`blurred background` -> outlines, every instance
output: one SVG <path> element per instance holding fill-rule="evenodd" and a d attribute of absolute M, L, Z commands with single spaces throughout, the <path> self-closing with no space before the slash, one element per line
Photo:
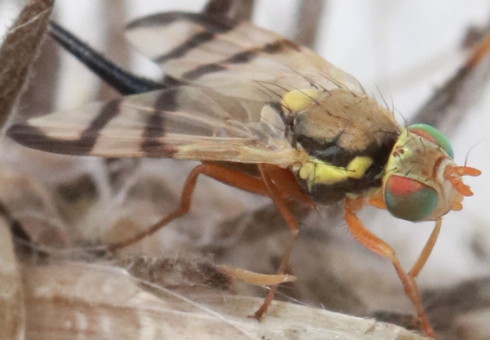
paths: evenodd
<path fill-rule="evenodd" d="M 379 0 L 289 0 L 285 1 L 255 0 L 250 21 L 310 47 L 330 62 L 359 79 L 368 92 L 392 106 L 401 125 L 410 120 L 463 64 L 478 41 L 490 27 L 490 1 L 427 0 L 423 2 Z M 174 208 L 187 173 L 196 163 L 167 160 L 141 160 L 105 161 L 100 159 L 52 155 L 19 147 L 2 137 L 0 165 L 9 176 L 24 176 L 37 184 L 32 185 L 20 180 L 23 190 L 42 190 L 43 211 L 35 203 L 28 208 L 16 206 L 18 218 L 23 219 L 38 242 L 47 246 L 67 245 L 74 247 L 114 241 L 149 225 Z M 461 87 L 461 98 L 444 107 L 448 118 L 441 120 L 440 128 L 451 140 L 457 164 L 465 163 L 482 171 L 482 177 L 464 179 L 472 188 L 475 196 L 465 199 L 463 211 L 452 212 L 444 218 L 442 231 L 433 253 L 418 279 L 419 286 L 425 292 L 428 312 L 445 339 L 490 339 L 490 329 L 486 321 L 490 316 L 490 218 L 486 211 L 490 206 L 490 187 L 486 178 L 490 172 L 490 141 L 488 134 L 490 123 L 490 89 L 485 81 L 487 68 L 475 69 L 475 80 Z M 381 311 L 404 315 L 412 311 L 391 265 L 365 250 L 352 239 L 338 214 L 339 206 L 305 216 L 300 237 L 291 262 L 292 271 L 300 278 L 298 283 L 283 290 L 283 298 L 297 299 L 303 304 L 365 316 L 372 316 Z M 287 231 L 268 200 L 244 193 L 207 179 L 200 179 L 191 212 L 155 236 L 143 241 L 126 253 L 137 252 L 152 257 L 162 256 L 192 258 L 203 254 L 214 262 L 236 266 L 267 273 L 273 272 Z M 150 78 L 161 79 L 163 72 L 127 44 L 123 35 L 125 24 L 133 19 L 158 12 L 178 10 L 200 11 L 207 1 L 188 0 L 90 1 L 64 0 L 54 4 L 54 19 L 118 65 Z M 118 97 L 117 93 L 103 84 L 81 64 L 46 38 L 35 64 L 29 84 L 15 109 L 16 119 L 79 106 L 92 101 Z M 367 208 L 360 215 L 368 227 L 396 249 L 404 266 L 408 268 L 413 264 L 432 229 L 431 223 L 410 223 L 395 219 L 386 212 Z M 7 30 L 24 3 L 17 0 L 0 0 L 0 30 Z M 18 199 L 18 205 L 29 204 L 29 200 Z M 52 231 L 45 236 L 43 226 Z"/>

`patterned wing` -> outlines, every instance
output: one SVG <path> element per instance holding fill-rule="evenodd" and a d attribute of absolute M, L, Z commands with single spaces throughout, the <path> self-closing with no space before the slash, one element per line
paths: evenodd
<path fill-rule="evenodd" d="M 24 123 L 13 125 L 8 131 L 8 135 L 21 144 L 33 148 L 56 153 L 80 155 L 94 155 L 108 157 L 169 157 L 181 159 L 189 159 L 254 163 L 266 162 L 283 166 L 287 166 L 301 159 L 302 153 L 292 148 L 285 138 L 285 128 L 278 109 L 257 101 L 227 97 L 210 89 L 191 86 L 184 86 L 170 89 L 123 97 L 104 103 L 94 103 L 79 109 L 64 111 L 31 119 Z M 256 112 L 261 112 L 258 120 L 254 119 Z"/>
<path fill-rule="evenodd" d="M 134 45 L 163 68 L 166 75 L 185 82 L 209 86 L 228 95 L 237 95 L 238 90 L 241 97 L 270 100 L 272 95 L 261 88 L 267 84 L 270 91 L 281 95 L 287 90 L 308 88 L 314 85 L 327 90 L 345 86 L 355 92 L 363 91 L 360 85 L 354 78 L 335 67 L 307 48 L 299 46 L 277 34 L 245 22 L 237 23 L 216 16 L 178 12 L 171 12 L 149 16 L 130 23 L 127 28 L 127 36 Z"/>
<path fill-rule="evenodd" d="M 199 14 L 172 12 L 147 17 L 129 24 L 127 32 L 130 40 L 146 54 L 162 66 L 167 75 L 189 85 L 167 90 L 131 96 L 105 103 L 97 103 L 78 110 L 57 113 L 34 119 L 22 124 L 14 125 L 8 132 L 13 139 L 27 146 L 51 152 L 112 157 L 162 157 L 255 163 L 263 162 L 285 166 L 304 160 L 305 154 L 292 147 L 286 139 L 286 129 L 280 104 L 285 93 L 295 89 L 307 89 L 313 87 L 327 91 L 341 87 L 357 92 L 363 91 L 356 80 L 333 66 L 313 52 L 275 34 L 247 23 L 234 23 L 222 18 Z"/>

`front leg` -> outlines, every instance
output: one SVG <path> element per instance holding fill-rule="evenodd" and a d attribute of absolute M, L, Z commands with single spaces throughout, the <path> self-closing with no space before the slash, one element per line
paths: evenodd
<path fill-rule="evenodd" d="M 346 199 L 345 203 L 344 214 L 346 222 L 350 232 L 357 241 L 373 252 L 391 261 L 404 288 L 406 294 L 417 312 L 422 328 L 425 334 L 431 337 L 436 337 L 421 302 L 420 293 L 416 283 L 415 278 L 425 262 L 435 242 L 436 235 L 430 238 L 422 253 L 419 257 L 413 269 L 408 273 L 402 268 L 395 251 L 391 246 L 368 230 L 356 215 L 356 212 L 363 206 L 363 200 L 359 199 Z"/>

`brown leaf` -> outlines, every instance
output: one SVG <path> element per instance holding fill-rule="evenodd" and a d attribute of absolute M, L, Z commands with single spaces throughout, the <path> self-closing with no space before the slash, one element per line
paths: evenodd
<path fill-rule="evenodd" d="M 0 72 L 0 128 L 4 124 L 17 98 L 28 78 L 30 66 L 35 58 L 37 52 L 40 45 L 50 17 L 54 0 L 32 0 L 21 12 L 8 32 L 0 49 L 0 65 L 2 65 Z"/>

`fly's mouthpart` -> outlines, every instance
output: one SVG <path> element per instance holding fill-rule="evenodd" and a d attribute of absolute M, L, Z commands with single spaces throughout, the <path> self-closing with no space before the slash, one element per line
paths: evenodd
<path fill-rule="evenodd" d="M 449 181 L 456 191 L 457 191 L 462 195 L 467 197 L 473 195 L 473 193 L 468 185 L 464 184 L 460 176 L 479 176 L 481 173 L 481 171 L 475 168 L 464 166 L 447 166 L 444 172 L 444 178 Z M 454 210 L 461 210 L 459 209 L 453 209 Z"/>
<path fill-rule="evenodd" d="M 451 209 L 455 211 L 459 211 L 463 209 L 462 200 L 463 196 L 459 196 L 459 198 L 453 201 L 451 208 Z"/>

